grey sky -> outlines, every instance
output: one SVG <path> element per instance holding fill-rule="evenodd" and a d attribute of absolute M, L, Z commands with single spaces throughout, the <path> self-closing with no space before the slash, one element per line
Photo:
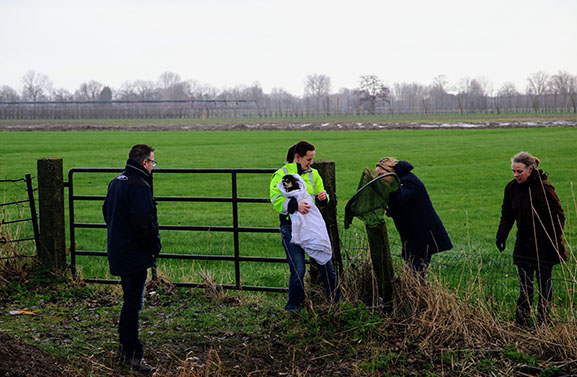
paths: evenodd
<path fill-rule="evenodd" d="M 116 0 L 82 1 L 0 0 L 0 84 L 20 90 L 22 76 L 29 70 L 48 75 L 56 88 L 64 88 L 72 92 L 84 82 L 95 80 L 117 89 L 126 80 L 157 80 L 161 72 L 172 71 L 183 77 L 221 88 L 259 83 L 267 93 L 273 88 L 282 88 L 296 95 L 302 95 L 306 76 L 313 73 L 327 74 L 331 79 L 333 93 L 343 87 L 356 88 L 360 74 L 375 74 L 388 84 L 399 82 L 419 82 L 428 85 L 436 75 L 444 74 L 453 85 L 463 77 L 486 78 L 496 90 L 506 81 L 512 81 L 519 90 L 524 90 L 527 77 L 540 70 L 553 75 L 562 69 L 577 75 L 577 1 L 569 0 L 394 0 L 360 0 L 350 1 L 328 0 L 162 0 Z"/>

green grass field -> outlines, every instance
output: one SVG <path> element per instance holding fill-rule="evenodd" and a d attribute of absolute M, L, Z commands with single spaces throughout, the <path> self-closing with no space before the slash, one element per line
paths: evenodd
<path fill-rule="evenodd" d="M 146 143 L 154 146 L 158 168 L 279 168 L 282 164 L 288 147 L 303 138 L 314 144 L 317 150 L 316 158 L 335 161 L 336 169 L 338 210 L 342 219 L 346 202 L 354 193 L 362 170 L 375 164 L 381 157 L 390 156 L 410 161 L 415 167 L 414 171 L 426 185 L 433 202 L 453 241 L 454 250 L 433 257 L 432 273 L 440 279 L 467 288 L 471 281 L 483 283 L 498 278 L 508 283 L 507 293 L 499 293 L 500 297 L 516 290 L 516 274 L 509 260 L 515 234 L 510 236 L 505 254 L 495 254 L 494 240 L 499 218 L 504 185 L 511 179 L 510 157 L 523 149 L 539 157 L 564 206 L 567 218 L 566 236 L 572 251 L 576 245 L 576 210 L 573 182 L 577 179 L 576 128 L 549 128 L 499 129 L 348 131 L 344 132 L 248 131 L 140 132 L 116 131 L 78 132 L 0 132 L 0 179 L 22 177 L 26 172 L 36 176 L 36 160 L 45 157 L 63 158 L 65 172 L 77 167 L 122 168 L 128 151 L 133 144 Z M 230 176 L 215 174 L 156 174 L 155 181 L 155 196 L 230 196 Z M 161 225 L 231 226 L 232 222 L 231 205 L 224 203 L 174 203 L 160 202 L 159 218 Z M 232 235 L 227 233 L 162 231 L 164 252 L 232 255 Z M 219 283 L 230 284 L 235 280 L 231 262 L 168 261 L 160 260 L 159 271 L 173 281 L 198 281 L 208 272 Z M 289 269 L 283 264 L 242 263 L 241 268 L 242 284 L 247 285 L 285 286 Z M 284 257 L 279 234 L 242 234 L 240 239 L 241 255 Z M 278 226 L 277 216 L 268 204 L 240 204 L 240 226 Z M 116 174 L 82 174 L 75 177 L 75 195 L 105 195 L 108 181 Z M 239 177 L 239 196 L 268 198 L 269 174 L 244 176 Z M 365 246 L 362 240 L 363 227 L 357 220 L 352 230 L 340 232 L 346 257 L 357 258 Z M 79 229 L 76 235 L 76 248 L 83 250 L 105 250 L 105 230 Z M 76 260 L 85 277 L 108 278 L 106 258 L 80 257 Z M 76 205 L 76 222 L 101 222 L 100 202 L 84 202 Z M 400 246 L 392 221 L 388 221 L 393 254 L 398 254 Z M 563 273 L 556 267 L 561 280 L 575 280 L 575 255 L 573 251 L 571 271 Z M 0 185 L 0 195 L 8 199 L 18 194 L 11 185 Z M 453 271 L 455 275 L 448 276 L 444 271 Z"/>

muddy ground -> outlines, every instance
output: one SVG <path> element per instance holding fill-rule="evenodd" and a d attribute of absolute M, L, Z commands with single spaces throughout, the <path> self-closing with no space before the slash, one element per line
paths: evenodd
<path fill-rule="evenodd" d="M 314 123 L 294 123 L 228 124 L 160 124 L 148 123 L 137 125 L 116 125 L 92 123 L 51 123 L 47 124 L 27 122 L 23 123 L 14 121 L 14 123 L 5 122 L 0 124 L 0 131 L 81 131 L 114 130 L 155 131 L 183 131 L 206 130 L 322 130 L 326 131 L 347 130 L 372 130 L 395 129 L 438 129 L 443 128 L 460 129 L 483 128 L 524 128 L 547 127 L 577 127 L 577 121 L 522 121 L 500 122 L 442 123 L 329 123 L 322 122 Z"/>
<path fill-rule="evenodd" d="M 65 360 L 51 355 L 41 350 L 37 347 L 26 343 L 19 339 L 7 335 L 0 331 L 0 376 L 7 377 L 37 377 L 46 376 L 74 376 L 72 369 Z"/>

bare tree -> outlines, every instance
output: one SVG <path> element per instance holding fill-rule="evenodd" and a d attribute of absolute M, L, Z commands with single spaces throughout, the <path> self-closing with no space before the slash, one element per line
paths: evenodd
<path fill-rule="evenodd" d="M 64 102 L 67 101 L 72 101 L 74 98 L 73 94 L 68 91 L 68 90 L 61 88 L 59 89 L 53 90 L 51 94 L 51 99 L 54 101 Z"/>
<path fill-rule="evenodd" d="M 22 99 L 29 101 L 36 101 L 47 100 L 48 94 L 51 90 L 52 86 L 51 82 L 46 75 L 40 74 L 33 71 L 27 71 L 22 80 L 23 87 L 22 92 Z"/>
<path fill-rule="evenodd" d="M 461 114 L 464 114 L 466 107 L 468 103 L 469 89 L 470 88 L 472 79 L 469 77 L 465 77 L 460 80 L 456 87 L 457 91 L 457 98 L 459 109 Z"/>
<path fill-rule="evenodd" d="M 233 88 L 224 90 L 215 97 L 218 99 L 223 99 L 231 102 L 227 105 L 236 105 L 235 101 L 243 101 L 244 104 L 251 106 L 255 106 L 259 116 L 266 115 L 270 111 L 270 107 L 268 103 L 270 99 L 264 92 L 259 83 L 255 83 L 248 87 L 244 85 L 240 85 Z"/>
<path fill-rule="evenodd" d="M 390 103 L 390 89 L 385 85 L 382 82 L 376 75 L 364 75 L 360 77 L 360 81 L 358 91 L 360 98 L 361 102 L 364 102 L 368 104 L 368 110 L 369 114 L 374 115 L 376 112 L 376 108 L 377 100 L 381 100 L 387 103 Z"/>
<path fill-rule="evenodd" d="M 555 93 L 557 93 L 563 96 L 563 110 L 565 111 L 567 110 L 570 96 L 570 90 L 572 75 L 565 71 L 559 71 L 557 74 L 552 76 L 550 82 L 551 87 Z"/>
<path fill-rule="evenodd" d="M 428 110 L 426 98 L 427 96 L 427 88 L 421 84 L 417 83 L 397 83 L 393 85 L 393 96 L 398 103 L 398 107 L 401 111 L 415 113 L 422 111 L 426 113 Z"/>
<path fill-rule="evenodd" d="M 528 78 L 528 83 L 526 92 L 531 100 L 532 106 L 536 113 L 539 109 L 540 105 L 539 98 L 541 95 L 543 98 L 543 105 L 545 102 L 545 96 L 548 90 L 549 86 L 549 75 L 544 72 L 540 71 L 535 73 Z"/>
<path fill-rule="evenodd" d="M 160 98 L 160 94 L 157 88 L 155 83 L 151 81 L 139 80 L 134 81 L 127 81 L 123 82 L 119 90 L 116 95 L 117 98 L 121 100 L 152 100 Z"/>
<path fill-rule="evenodd" d="M 498 91 L 497 94 L 502 105 L 502 106 L 506 106 L 507 110 L 511 111 L 513 107 L 513 103 L 512 102 L 513 98 L 518 96 L 519 94 L 515 86 L 512 82 L 505 82 Z"/>
<path fill-rule="evenodd" d="M 461 114 L 463 114 L 465 110 L 468 112 L 479 111 L 487 110 L 487 95 L 489 84 L 484 78 L 479 78 L 475 79 L 468 77 L 464 77 L 459 82 L 457 89 L 458 90 L 457 99 Z"/>
<path fill-rule="evenodd" d="M 0 89 L 0 101 L 5 102 L 15 102 L 20 100 L 20 98 L 16 90 L 15 90 L 9 86 L 5 85 L 3 85 Z"/>
<path fill-rule="evenodd" d="M 81 101 L 99 101 L 99 96 L 104 86 L 101 83 L 94 80 L 89 81 L 81 84 L 79 88 L 75 92 L 74 96 L 76 100 Z"/>
<path fill-rule="evenodd" d="M 574 112 L 577 113 L 577 75 L 571 77 L 569 81 L 569 89 L 568 89 L 572 104 Z"/>
<path fill-rule="evenodd" d="M 190 87 L 191 97 L 195 99 L 212 99 L 216 98 L 218 94 L 218 90 L 214 87 L 206 84 L 201 83 L 195 80 L 190 80 Z"/>
<path fill-rule="evenodd" d="M 312 74 L 307 76 L 305 83 L 305 97 L 312 99 L 315 103 L 315 109 L 316 113 L 320 113 L 321 103 L 323 103 L 323 108 L 328 111 L 324 103 L 323 99 L 328 98 L 331 88 L 331 80 L 329 76 L 322 74 Z"/>
<path fill-rule="evenodd" d="M 134 90 L 138 99 L 143 100 L 152 100 L 159 99 L 160 95 L 153 81 L 147 80 L 136 80 L 134 83 Z"/>
<path fill-rule="evenodd" d="M 358 109 L 357 114 L 359 110 L 360 112 L 359 105 L 357 102 L 358 98 L 358 94 L 356 93 L 356 89 L 341 88 L 337 94 L 335 95 L 337 102 L 335 107 L 340 114 L 350 115 L 354 113 L 356 108 Z"/>
<path fill-rule="evenodd" d="M 259 115 L 262 114 L 267 115 L 267 109 L 270 109 L 269 103 L 269 99 L 268 95 L 266 95 L 258 82 L 255 82 L 254 84 L 247 88 L 246 93 L 245 99 L 249 101 L 255 101 L 256 105 L 259 109 Z"/>
<path fill-rule="evenodd" d="M 537 95 L 541 95 L 547 92 L 549 80 L 549 75 L 544 72 L 540 71 L 535 73 L 528 78 L 527 94 Z"/>
<path fill-rule="evenodd" d="M 497 95 L 502 96 L 511 96 L 518 95 L 519 93 L 516 88 L 514 84 L 511 82 L 505 82 L 498 91 Z"/>
<path fill-rule="evenodd" d="M 272 88 L 270 95 L 271 106 L 276 108 L 276 113 L 280 116 L 297 116 L 298 112 L 298 99 L 293 95 L 281 88 Z"/>
<path fill-rule="evenodd" d="M 177 100 L 190 99 L 191 95 L 191 83 L 187 81 L 183 81 L 178 74 L 171 72 L 165 72 L 160 75 L 158 82 L 159 90 L 161 98 L 165 100 Z"/>
<path fill-rule="evenodd" d="M 305 86 L 305 96 L 315 96 L 317 97 L 329 94 L 331 89 L 331 80 L 329 76 L 322 74 L 312 74 L 307 76 Z"/>
<path fill-rule="evenodd" d="M 129 81 L 124 81 L 121 85 L 119 90 L 117 92 L 117 98 L 120 100 L 126 101 L 131 100 L 138 100 L 135 87 L 135 82 Z"/>
<path fill-rule="evenodd" d="M 430 94 L 434 102 L 435 110 L 437 111 L 444 107 L 444 99 L 448 97 L 447 89 L 449 85 L 447 78 L 443 75 L 439 75 L 434 77 L 432 83 L 430 87 Z"/>

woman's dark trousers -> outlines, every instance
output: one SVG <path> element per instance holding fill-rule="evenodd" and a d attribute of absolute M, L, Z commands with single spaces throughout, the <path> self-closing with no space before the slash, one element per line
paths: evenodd
<path fill-rule="evenodd" d="M 534 293 L 534 275 L 537 279 L 539 292 L 537 320 L 538 324 L 547 324 L 549 321 L 549 314 L 553 295 L 552 276 L 552 266 L 544 264 L 535 265 L 529 264 L 517 265 L 520 282 L 520 293 L 517 304 L 515 323 L 521 326 L 529 326 L 530 322 L 530 316 Z"/>

